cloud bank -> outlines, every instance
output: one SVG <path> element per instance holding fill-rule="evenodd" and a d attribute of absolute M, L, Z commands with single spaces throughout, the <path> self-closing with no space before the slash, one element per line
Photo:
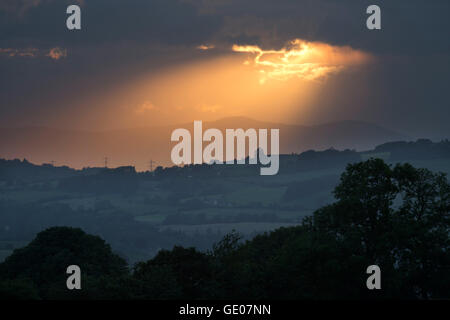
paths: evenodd
<path fill-rule="evenodd" d="M 333 46 L 328 44 L 315 42 L 310 42 L 300 39 L 289 40 L 288 45 L 278 50 L 263 50 L 259 46 L 245 45 L 233 45 L 232 50 L 236 52 L 240 52 L 249 53 L 255 56 L 252 65 L 258 69 L 261 75 L 260 83 L 264 83 L 270 79 L 285 81 L 294 78 L 299 78 L 305 80 L 322 80 L 349 67 L 366 63 L 371 59 L 370 55 L 361 51 L 346 47 Z M 247 60 L 245 64 L 251 64 Z"/>

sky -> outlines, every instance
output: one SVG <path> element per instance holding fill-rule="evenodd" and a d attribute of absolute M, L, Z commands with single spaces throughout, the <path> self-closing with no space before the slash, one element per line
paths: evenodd
<path fill-rule="evenodd" d="M 358 120 L 372 122 L 411 136 L 437 139 L 450 137 L 449 85 L 450 81 L 450 21 L 448 17 L 450 1 L 441 0 L 203 0 L 0 0 L 0 127 L 40 126 L 86 130 L 105 130 L 214 120 L 232 116 L 243 116 L 264 121 L 309 125 L 345 120 Z M 81 7 L 81 30 L 68 30 L 66 26 L 66 7 L 75 3 Z M 368 30 L 366 26 L 366 7 L 376 3 L 381 9 L 381 30 Z"/>

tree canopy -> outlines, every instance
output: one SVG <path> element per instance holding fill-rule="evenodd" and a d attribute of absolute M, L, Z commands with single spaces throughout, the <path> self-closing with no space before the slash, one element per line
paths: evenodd
<path fill-rule="evenodd" d="M 15 251 L 0 267 L 0 295 L 12 298 L 40 298 L 143 299 L 358 299 L 385 298 L 408 299 L 450 299 L 450 275 L 450 187 L 446 175 L 416 168 L 408 164 L 397 164 L 393 168 L 378 158 L 348 165 L 334 192 L 336 201 L 315 211 L 313 215 L 304 219 L 301 225 L 259 235 L 244 242 L 237 233 L 231 233 L 205 253 L 193 248 L 175 247 L 171 250 L 162 250 L 152 259 L 137 264 L 129 271 L 125 261 L 113 253 L 108 245 L 98 237 L 85 234 L 82 230 L 63 227 L 51 228 L 42 232 L 26 247 Z M 78 264 L 86 277 L 86 289 L 83 293 L 68 295 L 65 286 L 65 268 L 71 264 Z M 368 290 L 366 286 L 366 270 L 369 265 L 378 265 L 381 270 L 382 290 Z"/>

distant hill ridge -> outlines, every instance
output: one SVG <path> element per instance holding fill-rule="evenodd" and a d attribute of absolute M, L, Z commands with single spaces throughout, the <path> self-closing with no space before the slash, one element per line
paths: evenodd
<path fill-rule="evenodd" d="M 55 129 L 38 127 L 18 128 L 0 128 L 0 157 L 7 158 L 25 158 L 35 163 L 49 163 L 53 161 L 59 165 L 63 164 L 71 167 L 80 169 L 87 166 L 96 167 L 103 163 L 104 157 L 108 157 L 110 165 L 115 167 L 129 165 L 135 166 L 138 171 L 144 171 L 148 169 L 150 159 L 162 166 L 172 166 L 170 159 L 170 151 L 174 145 L 170 139 L 172 131 L 177 128 L 193 129 L 193 122 L 177 125 L 103 131 L 98 132 Z M 220 130 L 241 128 L 245 129 L 254 128 L 280 129 L 280 152 L 284 154 L 297 153 L 312 149 L 323 150 L 331 148 L 344 149 L 367 150 L 386 142 L 406 140 L 411 139 L 402 134 L 371 123 L 356 121 L 344 121 L 312 126 L 307 126 L 266 122 L 240 117 L 232 117 L 203 123 L 203 129 L 216 128 Z"/>
<path fill-rule="evenodd" d="M 349 150 L 337 150 L 333 148 L 321 151 L 309 150 L 299 154 L 295 153 L 285 154 L 280 154 L 280 173 L 288 173 L 294 171 L 303 171 L 344 165 L 348 163 L 357 162 L 372 157 L 381 157 L 391 161 L 429 160 L 432 159 L 450 159 L 450 143 L 447 139 L 440 142 L 433 142 L 427 139 L 419 139 L 414 142 L 401 141 L 385 143 L 377 146 L 371 150 L 363 151 Z M 136 174 L 134 166 L 123 166 L 115 168 L 93 167 L 87 167 L 80 170 L 74 169 L 67 166 L 54 166 L 50 164 L 37 165 L 32 163 L 25 159 L 21 160 L 17 159 L 12 160 L 0 159 L 0 181 L 18 178 L 29 179 L 45 179 L 46 176 L 53 178 L 64 178 L 79 175 L 85 176 L 103 174 L 108 173 L 118 175 Z M 193 167 L 210 167 L 208 164 L 194 166 L 192 165 L 186 167 L 187 173 Z M 184 169 L 179 167 L 171 167 L 182 175 Z M 159 167 L 157 172 L 167 171 L 168 172 L 174 171 L 170 168 L 163 170 Z M 206 170 L 204 174 L 209 174 Z M 224 167 L 218 165 L 216 167 Z"/>

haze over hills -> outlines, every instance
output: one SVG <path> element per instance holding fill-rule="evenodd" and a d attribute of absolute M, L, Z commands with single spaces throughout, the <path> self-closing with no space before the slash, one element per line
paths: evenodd
<path fill-rule="evenodd" d="M 125 165 L 134 165 L 138 171 L 148 170 L 150 159 L 163 166 L 171 166 L 170 155 L 171 150 L 176 143 L 170 140 L 172 131 L 177 128 L 185 128 L 193 132 L 193 122 L 177 125 L 92 132 L 38 127 L 14 128 L 0 128 L 0 156 L 4 158 L 25 158 L 35 163 L 49 163 L 54 160 L 56 165 L 67 165 L 71 167 L 78 168 L 103 165 L 104 157 L 108 157 L 108 164 L 113 167 Z M 242 117 L 232 117 L 203 123 L 203 129 L 212 128 L 217 128 L 225 134 L 225 129 L 251 128 L 260 129 L 280 129 L 280 153 L 299 153 L 310 149 L 321 150 L 331 148 L 365 150 L 386 142 L 411 139 L 402 134 L 371 123 L 356 121 L 349 121 L 335 122 L 312 126 L 290 125 L 264 122 Z"/>

